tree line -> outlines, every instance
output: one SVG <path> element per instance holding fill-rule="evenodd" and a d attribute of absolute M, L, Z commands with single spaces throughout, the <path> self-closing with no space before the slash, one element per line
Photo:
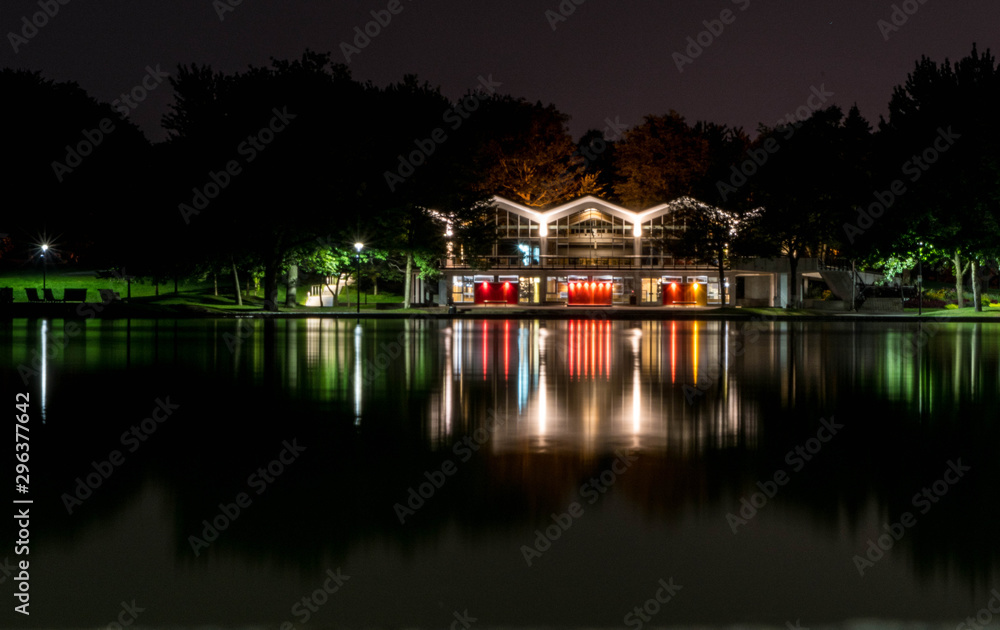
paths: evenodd
<path fill-rule="evenodd" d="M 968 276 L 978 308 L 980 291 L 998 272 L 1000 224 L 1000 130 L 995 112 L 1000 94 L 1000 71 L 993 56 L 976 48 L 957 62 L 920 59 L 903 84 L 895 87 L 885 116 L 873 127 L 856 108 L 830 106 L 754 131 L 703 121 L 689 122 L 676 111 L 648 116 L 631 128 L 612 120 L 575 141 L 567 130 L 568 116 L 555 107 L 501 93 L 492 77 L 482 77 L 455 101 L 412 74 L 382 88 L 356 79 L 328 54 L 308 51 L 299 58 L 226 74 L 198 64 L 180 66 L 168 76 L 174 99 L 162 122 L 168 139 L 151 144 L 120 108 L 94 100 L 74 83 L 56 83 L 30 71 L 0 70 L 9 151 L 17 157 L 4 172 L 9 208 L 0 222 L 0 263 L 30 258 L 40 239 L 56 239 L 64 258 L 95 268 L 119 269 L 157 282 L 209 275 L 232 280 L 235 300 L 248 277 L 262 278 L 266 309 L 276 309 L 279 283 L 305 272 L 340 278 L 352 272 L 356 242 L 364 243 L 366 266 L 372 276 L 402 283 L 408 300 L 413 274 L 433 277 L 452 236 L 470 261 L 484 258 L 495 243 L 489 199 L 496 194 L 532 207 L 547 208 L 589 193 L 636 210 L 672 200 L 683 213 L 685 232 L 654 244 L 718 266 L 720 276 L 735 256 L 785 256 L 793 273 L 801 257 L 852 259 L 859 268 L 899 271 L 923 264 L 950 268 L 960 289 Z"/>

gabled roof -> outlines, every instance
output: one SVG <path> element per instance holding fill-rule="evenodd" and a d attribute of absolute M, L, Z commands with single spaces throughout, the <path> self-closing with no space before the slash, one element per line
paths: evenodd
<path fill-rule="evenodd" d="M 498 196 L 493 197 L 492 202 L 497 208 L 506 210 L 540 223 L 548 223 L 573 214 L 580 211 L 592 208 L 620 218 L 630 223 L 636 224 L 677 210 L 682 207 L 710 207 L 706 204 L 688 197 L 683 197 L 668 203 L 660 204 L 641 211 L 635 211 L 624 208 L 616 204 L 589 195 L 568 202 L 559 206 L 544 210 L 535 209 Z"/>

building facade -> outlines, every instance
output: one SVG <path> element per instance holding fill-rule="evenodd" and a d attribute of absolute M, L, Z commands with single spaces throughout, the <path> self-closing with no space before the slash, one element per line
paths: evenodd
<path fill-rule="evenodd" d="M 548 210 L 538 210 L 497 196 L 492 200 L 497 239 L 491 255 L 477 261 L 467 260 L 461 242 L 450 242 L 448 256 L 442 263 L 437 299 L 441 303 L 477 303 L 477 288 L 491 282 L 517 292 L 516 304 L 571 304 L 576 288 L 602 286 L 610 293 L 610 304 L 664 304 L 664 292 L 674 285 L 694 286 L 707 294 L 707 304 L 738 303 L 767 306 L 780 302 L 780 274 L 771 269 L 728 270 L 721 287 L 716 266 L 674 254 L 670 245 L 683 232 L 687 205 L 680 200 L 639 211 L 630 210 L 589 195 Z"/>

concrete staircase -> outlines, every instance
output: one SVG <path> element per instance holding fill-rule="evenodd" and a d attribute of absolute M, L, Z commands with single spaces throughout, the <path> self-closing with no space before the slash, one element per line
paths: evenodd
<path fill-rule="evenodd" d="M 851 302 L 853 295 L 853 288 L 854 282 L 851 271 L 843 271 L 825 270 L 819 272 L 822 279 L 836 296 L 847 303 Z"/>

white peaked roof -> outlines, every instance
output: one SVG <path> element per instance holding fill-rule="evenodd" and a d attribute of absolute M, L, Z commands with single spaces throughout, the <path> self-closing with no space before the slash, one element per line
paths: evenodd
<path fill-rule="evenodd" d="M 684 208 L 696 208 L 700 210 L 711 210 L 710 205 L 689 197 L 684 197 L 640 211 L 633 211 L 590 195 L 588 195 L 546 210 L 535 209 L 498 196 L 493 197 L 492 203 L 495 207 L 512 212 L 540 223 L 549 223 L 583 210 L 595 209 L 620 218 L 628 222 L 635 224 Z"/>

